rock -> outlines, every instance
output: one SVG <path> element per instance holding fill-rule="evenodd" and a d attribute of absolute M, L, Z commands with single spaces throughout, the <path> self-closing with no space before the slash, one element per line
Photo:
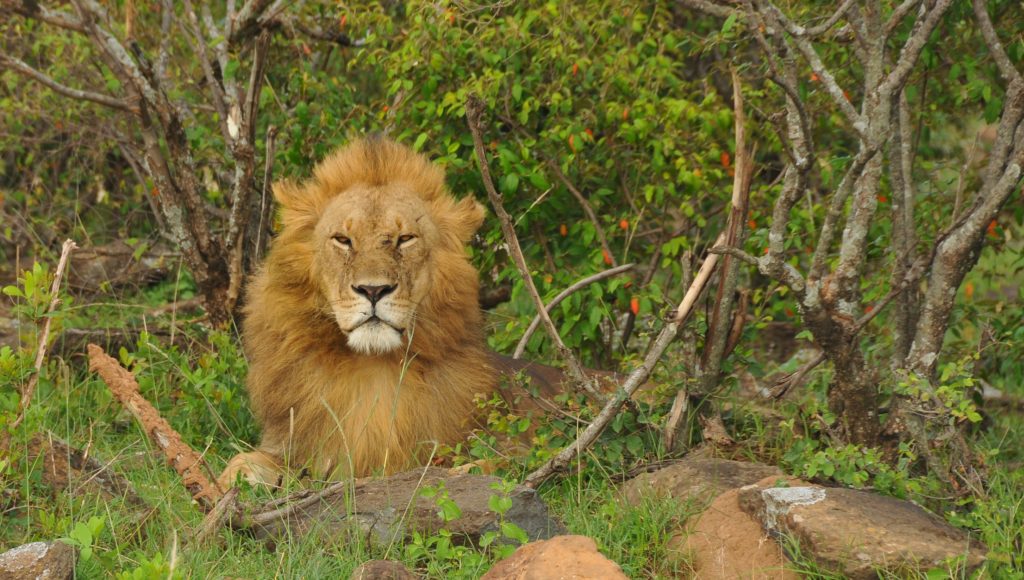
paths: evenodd
<path fill-rule="evenodd" d="M 913 570 L 946 569 L 947 560 L 965 555 L 965 578 L 984 561 L 984 550 L 972 545 L 966 533 L 948 524 L 941 518 L 910 502 L 859 490 L 808 485 L 780 488 L 774 487 L 770 480 L 740 490 L 740 503 L 744 511 L 756 517 L 770 533 L 789 535 L 798 541 L 801 551 L 821 566 L 855 579 L 873 579 L 878 577 L 878 570 Z"/>
<path fill-rule="evenodd" d="M 521 547 L 509 557 L 497 563 L 480 580 L 541 580 L 554 579 L 577 580 L 591 579 L 614 580 L 627 578 L 619 566 L 598 551 L 594 540 L 585 536 L 568 535 L 526 544 Z"/>
<path fill-rule="evenodd" d="M 59 542 L 35 542 L 20 546 L 0 554 L 0 578 L 7 580 L 69 580 L 73 578 L 77 559 L 77 550 L 70 545 Z"/>
<path fill-rule="evenodd" d="M 758 579 L 797 580 L 801 577 L 794 572 L 786 569 L 787 563 L 783 550 L 772 538 L 768 537 L 760 523 L 741 509 L 739 499 L 740 490 L 733 489 L 719 495 L 689 528 L 689 533 L 676 536 L 669 541 L 670 549 L 682 551 L 692 564 L 698 578 L 706 580 Z"/>
<path fill-rule="evenodd" d="M 282 505 L 290 504 L 294 508 L 282 517 L 265 518 L 258 514 L 252 519 L 261 524 L 256 531 L 260 537 L 279 538 L 303 535 L 314 529 L 337 535 L 355 532 L 365 535 L 371 543 L 386 545 L 409 536 L 412 530 L 430 534 L 442 529 L 450 530 L 456 540 L 475 543 L 487 532 L 500 530 L 501 518 L 489 508 L 489 498 L 502 493 L 492 488 L 501 479 L 486 475 L 452 474 L 441 468 L 423 468 L 405 472 L 386 478 L 365 478 L 337 484 L 318 494 L 311 491 L 300 492 L 285 500 L 275 500 L 266 506 L 265 513 L 280 513 Z M 509 494 L 512 504 L 504 516 L 504 521 L 513 523 L 523 529 L 531 540 L 547 539 L 564 531 L 563 526 L 549 515 L 547 506 L 532 489 L 517 485 Z M 425 487 L 437 488 L 441 485 L 462 514 L 446 523 L 439 515 L 438 497 L 424 497 L 422 493 Z"/>
<path fill-rule="evenodd" d="M 783 472 L 776 467 L 758 463 L 743 462 L 724 459 L 688 456 L 680 461 L 654 472 L 641 474 L 625 483 L 621 489 L 622 498 L 631 505 L 637 505 L 645 496 L 683 499 L 692 498 L 702 501 L 706 501 L 728 490 L 751 484 L 771 476 L 784 477 Z"/>
<path fill-rule="evenodd" d="M 42 479 L 55 491 L 65 491 L 71 495 L 96 494 L 108 500 L 118 498 L 140 515 L 149 512 L 149 506 L 139 496 L 130 482 L 111 468 L 109 463 L 102 462 L 69 445 L 49 432 L 35 435 L 28 444 L 28 456 L 31 461 L 40 461 L 42 469 Z"/>
<path fill-rule="evenodd" d="M 364 563 L 354 570 L 349 580 L 415 580 L 419 577 L 402 564 L 398 562 L 387 560 L 372 560 Z"/>

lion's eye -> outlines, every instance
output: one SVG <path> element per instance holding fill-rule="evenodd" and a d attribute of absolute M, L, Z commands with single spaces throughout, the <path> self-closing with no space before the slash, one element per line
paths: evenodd
<path fill-rule="evenodd" d="M 332 242 L 340 247 L 347 248 L 351 248 L 351 240 L 347 237 L 339 234 L 332 236 Z"/>
<path fill-rule="evenodd" d="M 417 239 L 415 235 L 410 234 L 406 234 L 398 237 L 396 246 L 401 247 L 410 245 Z"/>

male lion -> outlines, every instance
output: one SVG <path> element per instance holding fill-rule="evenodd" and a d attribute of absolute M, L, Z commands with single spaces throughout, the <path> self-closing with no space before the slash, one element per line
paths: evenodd
<path fill-rule="evenodd" d="M 457 202 L 445 187 L 443 170 L 408 148 L 381 138 L 354 142 L 330 155 L 316 167 L 313 178 L 303 183 L 281 182 L 274 187 L 283 227 L 266 260 L 248 287 L 243 339 L 250 366 L 247 384 L 252 408 L 263 429 L 259 449 L 233 457 L 218 480 L 225 489 L 239 476 L 256 483 L 276 483 L 285 468 L 308 468 L 321 477 L 366 476 L 377 472 L 394 473 L 426 460 L 436 445 L 460 442 L 475 425 L 476 397 L 494 392 L 498 366 L 483 344 L 477 273 L 467 259 L 465 245 L 482 223 L 485 209 L 470 197 Z"/>

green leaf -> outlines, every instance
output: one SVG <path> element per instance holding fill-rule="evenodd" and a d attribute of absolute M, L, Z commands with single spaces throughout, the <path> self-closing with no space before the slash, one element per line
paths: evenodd
<path fill-rule="evenodd" d="M 526 544 L 529 540 L 528 536 L 524 530 L 515 524 L 510 522 L 502 522 L 500 527 L 503 535 L 508 538 L 516 541 L 522 544 Z"/>
<path fill-rule="evenodd" d="M 724 22 L 721 31 L 722 34 L 728 34 L 730 30 L 734 27 L 737 19 L 737 12 L 731 13 Z"/>
<path fill-rule="evenodd" d="M 427 133 L 423 132 L 417 136 L 412 148 L 416 151 L 421 151 L 428 137 Z"/>

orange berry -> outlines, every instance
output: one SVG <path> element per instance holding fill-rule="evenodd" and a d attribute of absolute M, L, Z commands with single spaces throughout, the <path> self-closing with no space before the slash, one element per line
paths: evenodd
<path fill-rule="evenodd" d="M 965 297 L 970 300 L 973 296 L 975 288 L 972 282 L 969 281 L 965 283 Z"/>
<path fill-rule="evenodd" d="M 816 73 L 812 73 L 810 77 L 810 79 L 812 82 L 816 82 L 820 80 L 818 75 Z"/>
<path fill-rule="evenodd" d="M 620 229 L 624 230 L 628 230 L 630 225 L 628 220 L 624 219 L 622 219 L 619 223 L 619 225 Z"/>
<path fill-rule="evenodd" d="M 748 227 L 751 229 L 756 229 L 756 223 L 753 219 L 749 219 L 751 220 L 748 220 Z"/>
<path fill-rule="evenodd" d="M 574 142 L 574 135 L 570 135 L 568 139 L 568 143 L 570 148 L 572 152 L 576 152 L 576 150 Z"/>
<path fill-rule="evenodd" d="M 578 64 L 576 63 L 574 63 L 572 67 L 572 75 L 575 76 L 577 75 L 579 68 Z"/>
<path fill-rule="evenodd" d="M 347 16 L 346 14 L 342 14 L 339 20 L 339 28 L 343 28 L 346 26 L 347 20 Z"/>
<path fill-rule="evenodd" d="M 610 255 L 607 250 L 602 250 L 603 260 L 606 265 L 612 265 L 613 263 L 612 259 Z"/>
<path fill-rule="evenodd" d="M 630 310 L 633 314 L 635 316 L 639 314 L 640 307 L 638 298 L 634 296 L 630 301 Z"/>
<path fill-rule="evenodd" d="M 880 203 L 886 203 L 887 201 L 887 197 L 884 195 L 878 195 L 877 197 L 877 201 Z"/>
<path fill-rule="evenodd" d="M 991 237 L 997 237 L 998 235 L 996 230 L 997 226 L 997 220 L 993 219 L 989 224 L 987 228 L 987 234 Z"/>
<path fill-rule="evenodd" d="M 589 128 L 588 128 L 584 130 L 591 139 L 595 138 L 594 137 L 594 134 L 592 130 Z"/>
<path fill-rule="evenodd" d="M 722 167 L 728 169 L 730 166 L 731 158 L 728 152 L 721 152 L 720 160 Z"/>
<path fill-rule="evenodd" d="M 623 109 L 622 116 L 622 120 L 624 121 L 628 119 L 630 111 L 630 107 L 626 107 Z"/>
<path fill-rule="evenodd" d="M 560 235 L 564 236 L 563 237 L 567 236 L 568 232 L 567 226 L 564 223 L 560 225 L 559 229 Z"/>

